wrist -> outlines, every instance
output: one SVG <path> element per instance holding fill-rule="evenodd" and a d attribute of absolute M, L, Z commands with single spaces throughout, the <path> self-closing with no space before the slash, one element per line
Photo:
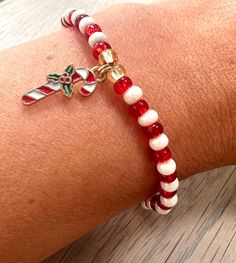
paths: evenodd
<path fill-rule="evenodd" d="M 189 61 L 184 53 L 186 48 L 193 47 L 189 52 L 194 57 L 196 53 L 196 34 L 181 41 L 188 44 L 183 53 L 183 43 L 179 41 L 180 35 L 187 36 L 180 27 L 176 35 L 173 23 L 169 23 L 170 17 L 167 13 L 165 20 L 161 19 L 161 10 L 154 18 L 153 23 L 149 25 L 150 31 L 144 31 L 138 39 L 134 36 L 128 37 L 135 21 L 136 29 L 141 32 L 142 25 L 132 18 L 142 17 L 142 21 L 147 21 L 150 16 L 150 6 L 142 7 L 142 15 L 140 5 L 131 5 L 132 8 L 116 7 L 110 9 L 112 19 L 108 19 L 106 12 L 99 12 L 96 18 L 102 25 L 110 39 L 111 44 L 117 51 L 122 62 L 128 70 L 129 75 L 143 88 L 147 98 L 153 101 L 153 106 L 157 108 L 172 142 L 171 146 L 176 156 L 179 165 L 180 177 L 184 178 L 195 173 L 221 165 L 227 164 L 229 154 L 229 150 L 224 147 L 229 144 L 221 143 L 221 149 L 218 145 L 227 126 L 223 120 L 222 108 L 226 110 L 227 105 L 220 94 L 215 92 L 215 87 L 204 78 L 203 69 L 194 70 L 199 62 L 196 58 Z M 21 64 L 16 64 L 10 69 L 9 76 L 13 76 L 15 71 L 20 73 L 15 78 L 19 83 L 23 80 L 25 84 L 32 86 L 41 81 L 49 71 L 61 71 L 67 63 L 78 65 L 93 65 L 94 61 L 85 44 L 84 39 L 79 37 L 75 30 L 63 30 L 34 42 L 17 47 L 7 53 L 5 61 L 10 61 L 16 51 L 19 61 L 25 61 L 25 58 L 31 56 L 30 66 L 23 68 Z M 114 114 L 114 118 L 120 121 L 121 126 L 128 121 L 130 126 L 133 127 L 130 121 L 120 111 L 127 111 L 121 100 L 116 108 L 108 106 Z M 105 87 L 100 89 L 100 99 L 113 102 L 116 98 Z M 53 102 L 59 115 L 64 111 L 60 98 L 56 98 Z M 25 86 L 20 85 L 17 89 L 13 90 L 17 95 L 25 91 Z M 201 63 L 208 65 L 207 54 L 203 54 Z M 73 115 L 83 110 L 78 107 L 73 108 Z M 8 77 L 6 86 L 14 85 Z M 120 26 L 125 18 L 126 30 Z M 166 23 L 169 27 L 169 31 L 162 30 Z M 153 31 L 158 37 L 153 38 L 154 34 L 148 33 Z M 35 68 L 37 68 L 37 74 L 33 74 Z M 137 131 L 135 139 L 140 136 Z M 114 14 L 125 14 L 121 17 Z M 175 43 L 172 48 L 169 43 Z M 212 101 L 217 101 L 217 103 L 208 103 Z M 4 64 L 1 69 L 4 73 Z M 134 45 L 140 47 L 134 49 Z M 217 126 L 222 127 L 220 131 Z M 212 85 L 214 89 L 208 87 Z M 122 8 L 122 12 L 118 9 Z"/>
<path fill-rule="evenodd" d="M 71 30 L 65 30 L 39 40 L 1 53 L 2 62 L 0 66 L 1 82 L 0 93 L 4 98 L 0 115 L 4 128 L 0 137 L 2 181 L 1 188 L 2 199 L 1 207 L 5 214 L 0 221 L 2 254 L 0 258 L 6 258 L 6 250 L 16 258 L 20 258 L 25 247 L 35 252 L 32 257 L 39 258 L 63 245 L 144 197 L 154 184 L 153 172 L 146 155 L 147 148 L 132 121 L 123 114 L 127 110 L 122 101 L 114 97 L 105 86 L 98 89 L 95 96 L 85 100 L 78 98 L 69 103 L 59 95 L 51 98 L 51 103 L 36 106 L 29 111 L 23 109 L 19 102 L 21 94 L 30 86 L 36 86 L 51 70 L 60 72 L 69 63 L 88 65 L 94 63 L 88 53 L 87 48 L 76 44 L 82 42 Z M 192 55 L 197 54 L 191 38 L 179 39 L 187 35 L 179 25 L 177 32 L 171 23 L 161 19 L 161 10 L 156 11 L 153 17 L 152 8 L 145 9 L 144 15 L 133 6 L 130 14 L 125 10 L 126 33 L 119 24 L 120 18 L 116 15 L 118 10 L 111 9 L 109 16 L 98 14 L 97 19 L 111 38 L 111 43 L 120 55 L 121 61 L 125 65 L 135 82 L 144 88 L 147 99 L 156 99 L 152 106 L 157 107 L 171 142 L 171 146 L 176 155 L 179 169 L 182 173 L 182 178 L 198 171 L 211 168 L 212 160 L 216 161 L 213 166 L 218 165 L 222 153 L 215 146 L 221 143 L 220 136 L 209 131 L 216 129 L 215 122 L 223 117 L 215 118 L 219 113 L 210 101 L 215 100 L 214 93 L 207 92 L 213 83 L 205 79 L 204 71 L 210 66 L 195 55 L 193 60 Z M 152 21 L 150 31 L 156 34 L 148 34 L 142 30 L 145 25 L 149 26 L 150 16 Z M 141 18 L 143 24 L 136 20 L 136 28 L 132 31 L 134 19 Z M 11 246 L 12 240 L 17 240 L 18 250 Z M 11 65 L 16 56 L 21 63 Z M 136 38 L 136 31 L 142 32 L 140 39 Z M 41 237 L 47 235 L 49 242 L 44 242 Z M 142 52 L 133 49 L 142 45 Z M 156 22 L 160 28 L 171 30 L 158 31 Z M 181 21 L 178 16 L 172 21 Z M 8 221 L 15 217 L 16 222 Z M 203 68 L 197 66 L 200 61 Z M 156 16 L 158 20 L 152 20 Z"/>
<path fill-rule="evenodd" d="M 232 68 L 234 40 L 223 45 L 224 41 L 235 27 L 227 25 L 223 27 L 219 24 L 215 27 L 213 17 L 206 31 L 210 30 L 212 34 L 206 34 L 192 22 L 191 17 L 182 15 L 179 10 L 170 9 L 168 4 L 152 6 L 135 5 L 131 4 L 129 9 L 125 6 L 118 6 L 111 9 L 108 18 L 105 13 L 98 17 L 106 27 L 106 31 L 111 38 L 111 44 L 115 43 L 118 53 L 133 79 L 143 88 L 147 98 L 153 101 L 153 105 L 160 113 L 161 119 L 171 140 L 171 147 L 176 155 L 181 178 L 183 178 L 202 171 L 234 163 L 235 159 L 233 152 L 235 151 L 235 132 L 234 128 L 235 118 L 235 75 Z M 221 12 L 227 12 L 226 16 L 231 16 L 223 7 Z M 134 29 L 142 34 L 132 34 Z M 224 51 L 227 47 L 230 53 L 226 55 Z M 122 17 L 115 15 L 122 12 Z M 125 24 L 125 29 L 118 25 Z M 208 14 L 203 18 L 208 20 Z M 217 46 L 222 48 L 213 49 Z M 209 10 L 214 7 L 209 6 Z M 198 7 L 192 11 L 197 11 Z"/>

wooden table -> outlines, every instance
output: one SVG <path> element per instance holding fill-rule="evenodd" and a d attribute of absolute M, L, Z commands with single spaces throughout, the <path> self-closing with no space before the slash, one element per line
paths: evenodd
<path fill-rule="evenodd" d="M 236 167 L 226 167 L 209 172 L 187 180 L 181 183 L 179 194 L 180 200 L 178 207 L 169 215 L 164 217 L 144 210 L 137 206 L 127 211 L 88 234 L 44 261 L 44 263 L 73 263 L 77 262 L 88 263 L 114 263 L 173 263 L 188 262 L 195 263 L 199 262 L 228 263 L 236 263 Z M 22 42 L 27 41 L 55 30 L 60 27 L 58 19 L 67 6 L 79 6 L 91 13 L 109 5 L 120 2 L 126 2 L 121 0 L 111 1 L 83 0 L 79 1 L 71 0 L 51 0 L 47 1 L 27 0 L 0 0 L 0 50 Z M 146 3 L 152 1 L 141 1 Z"/>

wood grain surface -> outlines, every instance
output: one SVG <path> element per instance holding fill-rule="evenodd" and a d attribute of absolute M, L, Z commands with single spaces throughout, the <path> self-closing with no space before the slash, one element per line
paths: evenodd
<path fill-rule="evenodd" d="M 179 194 L 180 201 L 176 209 L 167 216 L 161 216 L 142 209 L 138 206 L 128 210 L 81 238 L 77 241 L 43 261 L 43 263 L 112 263 L 180 263 L 187 262 L 196 263 L 200 262 L 207 263 L 236 263 L 236 167 L 225 167 L 196 176 L 181 183 Z M 1 0 L 0 5 L 0 50 L 22 42 L 28 41 L 53 31 L 60 27 L 59 18 L 61 13 L 69 6 L 81 7 L 91 13 L 112 4 L 126 2 L 121 0 L 113 1 L 105 0 L 101 1 L 93 0 L 83 0 L 79 1 L 71 0 L 51 0 L 47 1 L 27 0 Z M 140 2 L 149 3 L 153 1 L 137 1 Z"/>

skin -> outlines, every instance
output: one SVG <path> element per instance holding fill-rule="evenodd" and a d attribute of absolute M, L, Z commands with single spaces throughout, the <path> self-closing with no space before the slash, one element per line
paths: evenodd
<path fill-rule="evenodd" d="M 127 107 L 120 96 L 114 93 L 108 82 L 99 86 L 94 95 L 85 99 L 77 95 L 70 101 L 58 94 L 29 108 L 23 107 L 20 102 L 21 95 L 30 89 L 44 82 L 48 73 L 61 72 L 70 62 L 75 65 L 92 67 L 95 63 L 88 46 L 75 29 L 65 29 L 40 39 L 1 52 L 0 76 L 1 80 L 0 95 L 2 99 L 0 115 L 0 186 L 1 192 L 0 205 L 1 209 L 0 224 L 0 262 L 36 262 L 46 257 L 95 227 L 154 192 L 157 184 L 155 176 L 155 164 L 149 153 L 147 142 L 140 134 L 142 129 L 127 115 Z M 162 122 L 171 142 L 170 146 L 178 166 L 179 178 L 183 179 L 200 172 L 222 166 L 236 163 L 235 139 L 236 115 L 236 73 L 236 33 L 236 1 L 217 0 L 205 1 L 167 1 L 152 5 L 119 5 L 93 15 L 109 37 L 109 41 L 119 55 L 120 60 L 135 83 L 142 87 L 146 98 L 159 113 Z"/>

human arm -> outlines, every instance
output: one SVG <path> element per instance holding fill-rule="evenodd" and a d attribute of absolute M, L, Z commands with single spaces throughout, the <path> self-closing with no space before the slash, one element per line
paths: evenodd
<path fill-rule="evenodd" d="M 153 175 L 154 168 L 147 156 L 147 145 L 140 134 L 140 129 L 127 114 L 127 108 L 119 97 L 105 86 L 100 87 L 92 97 L 84 99 L 78 97 L 68 102 L 58 94 L 32 108 L 24 108 L 20 103 L 20 97 L 28 89 L 42 83 L 49 72 L 62 70 L 69 62 L 81 66 L 94 64 L 85 41 L 80 40 L 77 32 L 70 30 L 63 30 L 45 38 L 2 52 L 0 64 L 2 109 L 0 115 L 1 134 L 0 139 L 1 157 L 0 174 L 2 215 L 0 220 L 1 240 L 0 259 L 4 262 L 12 257 L 11 262 L 38 260 L 75 239 L 90 229 L 126 208 L 135 204 L 150 192 L 155 182 Z M 134 81 L 143 88 L 146 97 L 158 111 L 171 142 L 170 146 L 174 153 L 177 161 L 180 179 L 201 171 L 228 164 L 235 163 L 235 140 L 233 128 L 235 127 L 235 88 L 234 59 L 235 37 L 231 32 L 235 31 L 234 23 L 216 25 L 213 21 L 205 27 L 206 34 L 196 26 L 198 21 L 199 27 L 204 22 L 195 18 L 196 10 L 202 11 L 201 7 L 189 8 L 190 3 L 182 4 L 184 12 L 173 9 L 168 2 L 162 5 L 158 4 L 154 7 L 143 7 L 131 5 L 119 17 L 119 9 L 113 8 L 108 12 L 100 12 L 95 17 L 109 37 L 112 45 Z M 222 6 L 221 13 L 225 11 L 230 22 L 235 11 L 233 1 L 230 15 Z M 213 9 L 214 5 L 205 8 Z"/>

